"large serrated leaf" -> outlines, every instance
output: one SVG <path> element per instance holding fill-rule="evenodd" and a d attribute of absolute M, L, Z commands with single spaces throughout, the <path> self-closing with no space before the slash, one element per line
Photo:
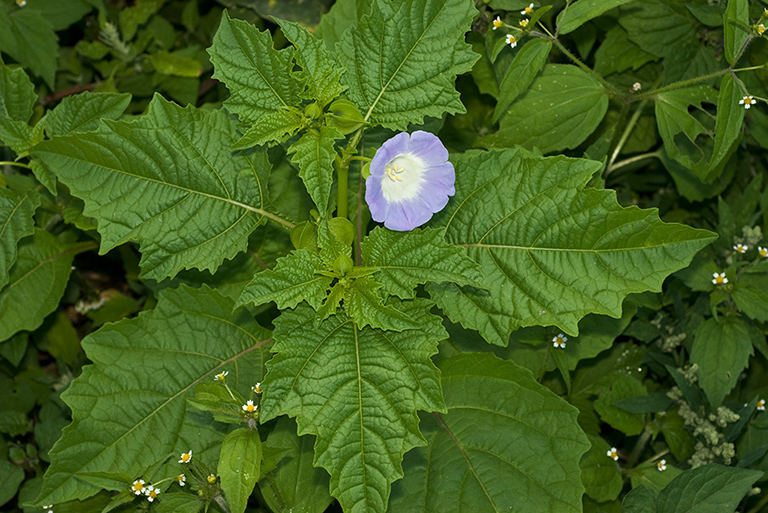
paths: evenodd
<path fill-rule="evenodd" d="M 12 68 L 4 64 L 0 61 L 0 117 L 6 117 L 13 120 L 27 123 L 32 114 L 34 105 L 37 99 L 33 85 L 24 71 L 20 68 Z"/>
<path fill-rule="evenodd" d="M 506 112 L 497 116 L 502 118 L 499 131 L 480 140 L 480 144 L 486 147 L 511 147 L 519 145 L 528 149 L 537 148 L 544 153 L 576 147 L 584 141 L 598 126 L 608 108 L 608 97 L 599 81 L 574 65 L 548 64 L 533 81 L 527 91 L 514 102 Z"/>
<path fill-rule="evenodd" d="M 0 290 L 8 283 L 8 273 L 16 260 L 18 243 L 24 237 L 33 233 L 34 229 L 34 221 L 33 216 L 40 203 L 40 195 L 33 190 L 23 193 L 17 193 L 5 188 L 0 188 Z"/>
<path fill-rule="evenodd" d="M 82 132 L 96 129 L 100 118 L 117 119 L 127 107 L 131 100 L 131 95 L 126 93 L 121 94 L 115 93 L 94 93 L 86 91 L 80 94 L 66 97 L 51 111 L 46 115 L 43 122 L 46 131 L 50 137 L 67 135 L 74 132 Z"/>
<path fill-rule="evenodd" d="M 311 100 L 316 100 L 320 106 L 324 106 L 343 92 L 345 88 L 340 81 L 340 77 L 344 70 L 336 65 L 324 44 L 300 24 L 283 20 L 276 20 L 282 29 L 285 36 L 297 48 L 296 59 L 302 70 L 296 77 L 307 85 L 306 97 Z"/>
<path fill-rule="evenodd" d="M 0 341 L 4 341 L 17 332 L 23 330 L 31 331 L 40 326 L 46 316 L 55 310 L 64 291 L 70 274 L 72 261 L 77 253 L 94 246 L 90 243 L 68 246 L 46 231 L 36 230 L 33 238 L 26 241 L 19 247 L 17 260 L 10 273 L 8 285 L 0 291 Z"/>
<path fill-rule="evenodd" d="M 196 383 L 212 379 L 218 372 L 229 371 L 228 385 L 243 393 L 262 378 L 262 366 L 267 357 L 265 346 L 269 333 L 258 325 L 246 310 L 233 311 L 233 301 L 204 286 L 198 290 L 182 286 L 161 291 L 155 309 L 141 314 L 136 318 L 107 325 L 83 340 L 83 347 L 93 364 L 84 368 L 82 375 L 73 382 L 62 397 L 72 409 L 73 421 L 50 452 L 51 462 L 37 504 L 56 503 L 88 497 L 99 490 L 77 479 L 76 474 L 82 471 L 120 472 L 135 476 L 168 454 L 193 450 L 193 456 L 211 464 L 216 461 L 223 433 L 185 400 Z"/>
<path fill-rule="evenodd" d="M 213 77 L 225 83 L 231 95 L 224 103 L 229 110 L 238 114 L 241 121 L 253 124 L 265 115 L 283 108 L 298 106 L 300 102 L 301 83 L 293 76 L 293 47 L 278 51 L 274 49 L 270 31 L 260 31 L 252 25 L 244 21 L 231 19 L 225 10 L 212 44 L 208 51 L 215 69 Z"/>
<path fill-rule="evenodd" d="M 397 130 L 405 130 L 408 124 L 422 124 L 425 116 L 441 117 L 445 113 L 461 113 L 466 112 L 453 83 L 456 75 L 469 71 L 479 56 L 471 51 L 471 46 L 464 42 L 464 37 L 476 12 L 470 0 L 399 0 L 392 2 L 380 0 L 373 4 L 370 15 L 364 16 L 357 25 L 346 33 L 336 47 L 336 56 L 347 71 L 342 77 L 342 81 L 348 88 L 348 95 L 369 122 Z"/>
<path fill-rule="evenodd" d="M 364 264 L 377 269 L 375 278 L 382 285 L 385 292 L 406 299 L 414 297 L 417 284 L 448 281 L 463 285 L 481 286 L 480 282 L 481 276 L 479 266 L 465 254 L 464 250 L 445 243 L 442 230 L 428 229 L 416 229 L 410 232 L 394 232 L 377 226 L 364 240 L 361 244 Z"/>
<path fill-rule="evenodd" d="M 50 89 L 54 90 L 54 81 L 58 52 L 58 38 L 50 22 L 42 16 L 40 12 L 34 9 L 17 9 L 8 13 L 7 8 L 4 4 L 0 11 L 0 50 L 6 53 L 37 75 L 43 78 Z"/>
<path fill-rule="evenodd" d="M 316 434 L 315 463 L 329 470 L 331 491 L 347 512 L 382 512 L 386 509 L 391 483 L 402 476 L 400 464 L 403 454 L 410 448 L 424 443 L 419 431 L 416 410 L 444 410 L 437 370 L 428 358 L 437 351 L 437 342 L 446 336 L 439 318 L 428 314 L 428 303 L 416 301 L 407 304 L 407 313 L 419 323 L 420 329 L 397 333 L 368 328 L 360 329 L 346 314 L 334 315 L 316 326 L 313 311 L 307 306 L 284 312 L 275 322 L 275 355 L 269 363 L 262 406 L 262 420 L 268 420 L 284 413 L 297 418 L 300 434 Z"/>
<path fill-rule="evenodd" d="M 332 127 L 322 126 L 319 130 L 310 129 L 302 135 L 300 139 L 288 148 L 288 153 L 292 155 L 291 162 L 299 167 L 299 173 L 306 188 L 321 214 L 325 214 L 328 208 L 328 201 L 333 181 L 333 166 L 334 160 L 338 154 L 335 149 L 335 140 L 343 137 L 339 131 Z"/>
<path fill-rule="evenodd" d="M 512 330 L 523 326 L 554 325 L 570 334 L 576 334 L 578 320 L 590 312 L 619 317 L 623 298 L 631 292 L 659 291 L 664 277 L 688 264 L 695 253 L 714 239 L 715 234 L 681 225 L 661 223 L 655 210 L 641 210 L 635 207 L 623 208 L 617 203 L 614 191 L 582 189 L 601 164 L 592 161 L 559 157 L 542 158 L 508 150 L 487 152 L 469 152 L 453 159 L 457 174 L 457 194 L 435 222 L 446 226 L 446 241 L 467 248 L 469 256 L 482 265 L 485 291 L 451 285 L 429 286 L 432 296 L 451 318 L 479 331 L 491 343 L 505 345 Z"/>
<path fill-rule="evenodd" d="M 485 511 L 509 511 L 575 513 L 581 511 L 581 497 L 584 491 L 580 478 L 579 460 L 591 446 L 576 420 L 578 411 L 534 380 L 529 371 L 489 354 L 466 354 L 439 361 L 448 414 L 423 414 L 420 427 L 429 445 L 409 452 L 404 459 L 405 477 L 394 484 L 390 509 L 393 513 Z"/>
<path fill-rule="evenodd" d="M 249 304 L 259 305 L 271 301 L 275 301 L 280 309 L 293 308 L 304 300 L 316 310 L 320 307 L 332 282 L 332 278 L 318 274 L 326 269 L 321 256 L 304 249 L 299 249 L 278 260 L 274 269 L 257 274 L 250 283 L 246 286 L 238 300 L 238 305 Z"/>
<path fill-rule="evenodd" d="M 102 253 L 129 240 L 139 241 L 142 251 L 141 267 L 144 277 L 158 279 L 175 276 L 183 267 L 214 271 L 225 259 L 230 259 L 246 248 L 248 235 L 268 217 L 288 226 L 292 224 L 264 210 L 266 199 L 266 176 L 269 166 L 265 152 L 232 153 L 230 148 L 237 136 L 232 122 L 223 111 L 204 112 L 191 107 L 181 108 L 155 95 L 145 115 L 132 122 L 104 121 L 96 132 L 57 137 L 39 144 L 33 153 L 69 187 L 73 194 L 85 201 L 84 214 L 98 219 Z"/>

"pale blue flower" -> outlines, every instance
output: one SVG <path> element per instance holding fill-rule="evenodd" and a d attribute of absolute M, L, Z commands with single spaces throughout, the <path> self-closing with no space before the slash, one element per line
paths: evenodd
<path fill-rule="evenodd" d="M 385 227 L 397 231 L 409 231 L 427 222 L 433 215 L 445 207 L 450 196 L 455 194 L 455 175 L 453 166 L 448 160 L 448 152 L 436 135 L 422 131 L 417 131 L 412 134 L 401 133 L 386 141 L 376 153 L 370 164 L 370 175 L 366 181 L 366 191 L 365 198 L 374 221 L 383 222 Z"/>

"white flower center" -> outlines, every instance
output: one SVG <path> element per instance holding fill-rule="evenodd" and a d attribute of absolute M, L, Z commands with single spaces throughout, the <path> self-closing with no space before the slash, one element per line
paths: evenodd
<path fill-rule="evenodd" d="M 385 167 L 381 183 L 384 199 L 388 202 L 398 202 L 412 199 L 418 195 L 422 188 L 422 185 L 425 181 L 422 176 L 425 168 L 424 162 L 419 158 L 409 154 L 402 154 L 390 161 Z"/>

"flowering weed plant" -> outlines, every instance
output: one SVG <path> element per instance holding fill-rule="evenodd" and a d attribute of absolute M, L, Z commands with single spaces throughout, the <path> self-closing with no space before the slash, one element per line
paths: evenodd
<path fill-rule="evenodd" d="M 525 511 L 530 512 L 736 510 L 757 513 L 768 505 L 761 483 L 768 467 L 765 407 L 768 305 L 768 227 L 765 9 L 753 2 L 441 0 L 339 0 L 323 12 L 312 2 L 135 1 L 15 2 L 0 2 L 0 365 L 2 447 L 0 505 L 14 501 L 27 511 L 312 511 L 379 512 Z"/>

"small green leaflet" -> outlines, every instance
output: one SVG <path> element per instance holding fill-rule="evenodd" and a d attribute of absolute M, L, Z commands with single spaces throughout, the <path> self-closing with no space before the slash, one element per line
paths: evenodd
<path fill-rule="evenodd" d="M 419 228 L 409 232 L 395 232 L 378 226 L 362 242 L 363 263 L 376 270 L 375 279 L 382 284 L 385 293 L 404 299 L 414 298 L 416 286 L 430 281 L 438 283 L 448 281 L 463 285 L 481 286 L 480 268 L 476 262 L 467 257 L 464 250 L 446 243 L 441 230 Z"/>
<path fill-rule="evenodd" d="M 269 363 L 262 406 L 262 423 L 283 414 L 297 418 L 299 435 L 316 434 L 315 463 L 329 470 L 331 493 L 338 498 L 345 511 L 385 512 L 391 483 L 402 476 L 400 464 L 404 453 L 414 446 L 425 444 L 418 430 L 417 410 L 444 411 L 438 373 L 429 357 L 437 352 L 437 343 L 446 336 L 439 318 L 428 313 L 428 302 L 417 300 L 403 304 L 406 310 L 421 328 L 398 333 L 358 327 L 346 314 L 333 315 L 316 326 L 314 311 L 302 304 L 295 310 L 283 312 L 275 322 L 273 350 L 277 352 Z"/>
<path fill-rule="evenodd" d="M 497 116 L 501 118 L 500 131 L 481 139 L 480 143 L 486 147 L 510 147 L 519 145 L 528 149 L 537 148 L 543 153 L 551 152 L 575 147 L 582 143 L 599 125 L 608 107 L 608 97 L 604 91 L 604 87 L 593 77 L 574 65 L 548 64 L 533 81 L 527 91 L 514 102 L 506 112 Z"/>
<path fill-rule="evenodd" d="M 77 245 L 65 244 L 46 231 L 37 229 L 32 239 L 28 239 L 20 245 L 15 265 L 11 269 L 7 286 L 0 291 L 0 341 L 6 340 L 20 330 L 32 331 L 42 324 L 45 317 L 56 309 L 67 284 L 74 256 L 78 253 L 94 247 L 94 243 L 84 243 Z"/>
<path fill-rule="evenodd" d="M 292 155 L 291 162 L 299 167 L 299 173 L 306 188 L 321 214 L 325 214 L 328 209 L 328 200 L 333 182 L 333 163 L 338 154 L 335 149 L 335 140 L 343 138 L 342 134 L 333 127 L 323 126 L 319 130 L 312 128 L 306 131 L 299 140 L 289 147 L 288 153 Z"/>
<path fill-rule="evenodd" d="M 253 124 L 265 115 L 280 109 L 299 105 L 301 84 L 294 75 L 293 46 L 279 51 L 274 49 L 270 31 L 260 31 L 248 22 L 231 19 L 225 10 L 212 44 L 208 51 L 215 69 L 213 77 L 225 83 L 231 95 L 223 104 L 231 111 L 239 115 L 241 121 Z"/>
<path fill-rule="evenodd" d="M 126 93 L 121 94 L 113 93 L 94 93 L 86 92 L 66 97 L 52 110 L 47 113 L 42 122 L 49 137 L 68 135 L 74 132 L 84 132 L 94 130 L 98 127 L 99 118 L 118 119 L 131 101 L 131 95 Z"/>
<path fill-rule="evenodd" d="M 317 254 L 305 249 L 293 250 L 289 255 L 277 260 L 277 264 L 274 269 L 256 274 L 251 282 L 246 286 L 237 302 L 238 306 L 246 304 L 258 305 L 271 301 L 275 301 L 279 309 L 294 308 L 304 300 L 315 310 L 319 309 L 330 287 L 332 281 L 331 277 L 318 274 L 326 269 L 325 265 L 321 257 Z"/>
<path fill-rule="evenodd" d="M 544 66 L 552 46 L 552 42 L 537 38 L 526 43 L 518 52 L 499 85 L 498 101 L 494 111 L 493 120 L 498 121 L 506 112 L 515 99 L 527 90 L 531 83 Z"/>
<path fill-rule="evenodd" d="M 0 186 L 0 291 L 8 282 L 8 274 L 16 259 L 18 242 L 24 237 L 33 233 L 34 229 L 34 221 L 33 216 L 40 203 L 40 195 L 33 190 L 21 194 Z"/>
<path fill-rule="evenodd" d="M 278 110 L 267 114 L 260 118 L 258 122 L 252 125 L 247 129 L 242 137 L 233 145 L 233 149 L 244 149 L 269 143 L 273 144 L 283 142 L 305 126 L 305 118 L 297 109 L 291 108 L 281 108 Z"/>
<path fill-rule="evenodd" d="M 232 513 L 244 513 L 250 496 L 260 475 L 260 470 L 262 458 L 262 444 L 258 430 L 246 427 L 236 429 L 225 436 L 222 442 L 221 453 L 216 472 L 221 479 L 221 485 Z"/>
<path fill-rule="evenodd" d="M 742 92 L 735 82 L 731 74 L 726 74 L 721 81 L 717 104 L 717 114 L 714 137 L 715 141 L 710 161 L 705 171 L 698 173 L 703 182 L 710 182 L 719 177 L 728 159 L 735 149 L 740 138 L 745 113 L 745 109 L 738 103 L 742 98 Z"/>
<path fill-rule="evenodd" d="M 26 124 L 33 113 L 33 108 L 37 98 L 33 85 L 24 71 L 20 68 L 11 68 L 7 66 L 0 61 L 0 117 L 4 117 L 13 120 L 22 122 Z"/>
<path fill-rule="evenodd" d="M 585 23 L 611 9 L 626 3 L 632 0 L 579 0 L 568 5 L 560 12 L 557 18 L 558 33 L 562 34 L 566 34 L 571 32 Z"/>
<path fill-rule="evenodd" d="M 306 28 L 297 23 L 277 19 L 276 21 L 282 29 L 285 36 L 296 48 L 296 60 L 302 71 L 296 74 L 297 78 L 307 86 L 307 91 L 303 94 L 305 98 L 316 101 L 322 108 L 343 92 L 345 88 L 340 82 L 340 78 L 344 70 L 336 65 L 322 41 L 313 36 Z"/>
<path fill-rule="evenodd" d="M 577 321 L 589 312 L 620 317 L 622 299 L 631 292 L 659 291 L 664 277 L 688 264 L 695 253 L 716 237 L 711 232 L 661 222 L 655 210 L 643 211 L 635 207 L 623 208 L 616 202 L 615 192 L 607 190 L 582 189 L 601 164 L 592 161 L 559 157 L 543 158 L 512 150 L 483 152 L 471 151 L 452 159 L 458 175 L 464 178 L 456 183 L 457 192 L 448 207 L 436 217 L 435 224 L 445 226 L 447 243 L 468 248 L 468 255 L 481 264 L 485 277 L 483 290 L 449 284 L 427 286 L 431 295 L 450 318 L 469 328 L 478 330 L 489 343 L 506 346 L 510 333 L 519 326 L 553 325 L 574 336 L 578 332 Z"/>
<path fill-rule="evenodd" d="M 73 420 L 50 453 L 51 461 L 37 504 L 47 504 L 85 498 L 98 492 L 96 488 L 76 478 L 81 471 L 122 472 L 135 477 L 167 454 L 179 454 L 193 449 L 193 457 L 211 464 L 218 456 L 222 437 L 219 428 L 185 400 L 197 383 L 213 380 L 214 374 L 229 370 L 228 385 L 246 395 L 255 382 L 261 381 L 263 365 L 268 356 L 265 345 L 270 333 L 255 323 L 251 314 L 241 309 L 233 311 L 233 302 L 206 286 L 197 289 L 181 286 L 161 291 L 155 309 L 141 314 L 136 318 L 107 325 L 84 339 L 83 346 L 93 365 L 87 366 L 62 397 L 72 409 Z"/>
<path fill-rule="evenodd" d="M 16 9 L 9 13 L 4 2 L 0 10 L 0 50 L 6 53 L 37 75 L 43 78 L 50 89 L 54 90 L 54 80 L 56 71 L 58 51 L 58 38 L 49 20 L 45 19 L 40 12 L 34 9 Z"/>
<path fill-rule="evenodd" d="M 732 65 L 736 64 L 735 59 L 740 50 L 742 50 L 750 35 L 751 30 L 749 26 L 749 7 L 748 0 L 729 0 L 725 11 L 723 28 L 724 36 L 724 52 L 727 62 Z"/>
<path fill-rule="evenodd" d="M 421 428 L 429 447 L 416 449 L 406 454 L 403 464 L 406 476 L 393 485 L 390 511 L 394 513 L 457 513 L 465 511 L 530 511 L 576 513 L 581 511 L 581 496 L 585 492 L 580 477 L 579 460 L 591 446 L 577 422 L 578 410 L 534 380 L 529 371 L 492 355 L 470 353 L 439 361 L 447 409 L 445 414 L 429 413 L 421 415 Z"/>
<path fill-rule="evenodd" d="M 348 87 L 347 95 L 356 105 L 367 121 L 395 130 L 405 130 L 408 124 L 422 124 L 425 116 L 441 117 L 445 113 L 464 113 L 465 109 L 454 86 L 455 75 L 468 72 L 479 57 L 464 40 L 464 34 L 468 31 L 476 12 L 470 0 L 378 0 L 372 4 L 371 13 L 365 16 L 336 44 L 336 57 L 347 72 L 342 77 L 342 83 Z"/>
<path fill-rule="evenodd" d="M 721 319 L 710 318 L 698 327 L 695 333 L 690 359 L 692 363 L 699 365 L 699 385 L 706 395 L 712 408 L 717 408 L 735 385 L 741 373 L 747 365 L 750 357 L 754 353 L 746 322 L 738 317 L 720 318 Z"/>
<path fill-rule="evenodd" d="M 269 166 L 265 152 L 231 152 L 230 147 L 237 137 L 233 123 L 223 111 L 204 112 L 193 107 L 182 108 L 155 95 L 145 115 L 131 122 L 104 121 L 96 132 L 56 137 L 39 144 L 33 153 L 69 187 L 73 194 L 85 201 L 84 215 L 96 218 L 101 236 L 101 252 L 106 251 L 129 240 L 141 243 L 143 277 L 158 279 L 175 276 L 183 267 L 214 271 L 225 259 L 230 259 L 246 248 L 249 234 L 267 218 L 292 228 L 292 224 L 264 210 L 266 199 L 266 176 Z"/>

